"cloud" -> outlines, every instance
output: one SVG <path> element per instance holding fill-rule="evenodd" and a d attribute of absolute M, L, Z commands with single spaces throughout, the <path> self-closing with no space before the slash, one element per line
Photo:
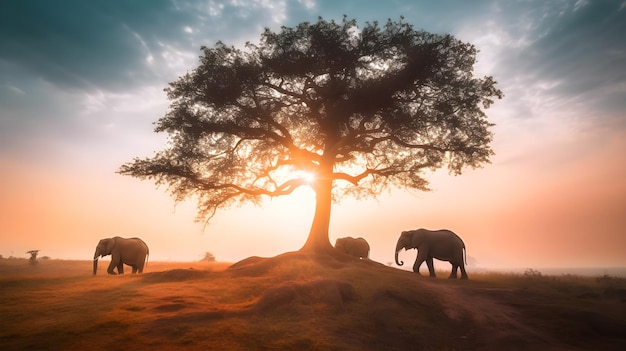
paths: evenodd
<path fill-rule="evenodd" d="M 530 116 L 539 116 L 550 110 L 561 110 L 565 109 L 595 111 L 600 115 L 612 116 L 626 107 L 626 88 L 622 85 L 626 78 L 626 39 L 623 34 L 626 30 L 626 11 L 620 11 L 618 3 L 605 1 L 550 2 L 527 3 L 524 7 L 506 12 L 490 32 L 499 40 L 485 41 L 486 35 L 481 38 L 492 53 L 494 71 L 508 87 L 504 93 L 512 94 L 532 112 Z M 536 111 L 533 106 L 542 109 Z"/>
<path fill-rule="evenodd" d="M 245 0 L 220 1 L 154 0 L 125 1 L 115 0 L 94 2 L 78 0 L 26 0 L 14 2 L 0 2 L 0 104 L 0 145 L 3 153 L 18 150 L 40 138 L 56 143 L 73 141 L 79 144 L 89 140 L 95 143 L 103 125 L 120 132 L 125 128 L 134 131 L 134 125 L 145 123 L 146 113 L 153 122 L 164 112 L 165 95 L 161 91 L 167 84 L 196 67 L 201 45 L 211 46 L 219 40 L 239 46 L 248 41 L 257 40 L 264 26 L 285 20 L 288 15 L 287 1 Z M 129 105 L 147 108 L 132 114 L 119 111 Z M 310 2 L 289 4 L 293 8 L 310 6 Z M 149 123 L 144 132 L 152 133 Z M 163 112 L 155 111 L 154 106 L 160 106 Z"/>
<path fill-rule="evenodd" d="M 141 2 L 122 2 L 118 1 L 100 2 L 67 1 L 55 2 L 29 0 L 12 3 L 3 2 L 0 9 L 0 45 L 3 49 L 0 59 L 17 64 L 26 72 L 64 88 L 87 89 L 96 87 L 119 88 L 131 83 L 154 78 L 155 73 L 145 66 L 146 51 L 152 49 L 152 38 L 159 37 L 172 40 L 171 27 L 179 23 L 187 21 L 190 16 L 175 10 L 165 2 L 155 2 L 149 7 Z"/>
<path fill-rule="evenodd" d="M 230 45 L 242 46 L 245 41 L 256 41 L 265 25 L 277 30 L 281 24 L 294 25 L 305 20 L 315 21 L 318 15 L 339 20 L 344 13 L 357 19 L 361 25 L 366 21 L 404 18 L 416 27 L 435 32 L 448 32 L 473 43 L 480 49 L 477 70 L 479 74 L 494 75 L 507 96 L 505 103 L 494 106 L 507 106 L 498 113 L 508 119 L 534 118 L 550 113 L 558 116 L 567 115 L 569 111 L 588 111 L 596 124 L 621 125 L 624 119 L 621 113 L 626 107 L 626 44 L 622 33 L 626 32 L 626 12 L 618 2 L 571 1 L 547 2 L 537 0 L 509 2 L 489 1 L 464 2 L 450 1 L 421 3 L 395 0 L 380 6 L 354 6 L 361 2 L 320 0 L 278 1 L 261 0 L 203 1 L 109 1 L 105 2 L 24 0 L 12 3 L 0 2 L 0 113 L 0 134 L 4 137 L 3 144 L 19 139 L 19 131 L 77 128 L 75 114 L 83 116 L 116 109 L 112 104 L 120 103 L 120 96 L 145 96 L 145 89 L 158 90 L 197 65 L 200 45 L 211 46 L 220 39 Z M 95 125 L 98 119 L 93 119 L 83 127 Z"/>
<path fill-rule="evenodd" d="M 525 54 L 521 58 L 533 62 L 525 67 L 533 66 L 537 75 L 551 77 L 563 77 L 568 83 L 561 86 L 560 90 L 567 93 L 576 94 L 587 92 L 601 86 L 613 84 L 626 79 L 626 39 L 623 35 L 626 31 L 626 12 L 619 10 L 616 3 L 598 1 L 585 4 L 576 3 L 574 8 L 568 9 L 555 18 L 550 28 L 546 28 L 547 33 L 529 47 Z"/>
<path fill-rule="evenodd" d="M 21 70 L 20 75 L 27 74 L 39 77 L 63 89 L 102 89 L 113 90 L 171 80 L 184 72 L 182 67 L 193 67 L 201 45 L 211 46 L 219 40 L 232 40 L 244 42 L 258 37 L 264 25 L 285 22 L 287 14 L 287 1 L 252 0 L 214 1 L 201 2 L 180 0 L 174 1 L 110 1 L 94 2 L 75 0 L 65 0 L 52 2 L 43 0 L 27 0 L 15 2 L 0 2 L 0 61 L 18 66 Z M 311 6 L 306 2 L 299 6 Z M 13 75 L 12 80 L 20 79 Z"/>

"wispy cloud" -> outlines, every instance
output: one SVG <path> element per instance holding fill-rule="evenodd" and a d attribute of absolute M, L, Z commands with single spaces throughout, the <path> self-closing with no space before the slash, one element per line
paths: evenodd
<path fill-rule="evenodd" d="M 12 85 L 3 85 L 2 87 L 11 91 L 18 94 L 22 95 L 26 94 L 24 91 L 17 87 Z"/>
<path fill-rule="evenodd" d="M 509 4 L 508 10 L 494 6 L 488 16 L 490 20 L 480 27 L 467 25 L 465 29 L 471 39 L 481 50 L 479 68 L 494 75 L 502 85 L 508 100 L 507 105 L 520 113 L 519 118 L 539 117 L 547 114 L 560 115 L 568 114 L 575 115 L 587 114 L 591 124 L 615 123 L 615 112 L 626 110 L 626 93 L 623 85 L 626 80 L 626 32 L 626 11 L 621 11 L 619 3 L 601 1 L 555 2 L 532 1 Z"/>
<path fill-rule="evenodd" d="M 53 3 L 46 1 L 23 1 L 12 3 L 0 2 L 0 59 L 15 64 L 61 88 L 88 89 L 121 89 L 171 80 L 181 73 L 178 65 L 172 65 L 174 55 L 197 57 L 200 45 L 211 45 L 218 40 L 244 42 L 258 37 L 261 28 L 269 23 L 281 24 L 287 17 L 287 1 L 248 0 L 195 2 L 182 0 L 174 2 L 167 1 L 133 2 L 123 1 L 91 2 L 71 1 Z"/>
<path fill-rule="evenodd" d="M 5 91 L 0 98 L 0 136 L 3 147 L 13 142 L 15 148 L 33 138 L 58 130 L 73 137 L 94 135 L 103 123 L 113 126 L 123 123 L 131 130 L 135 119 L 144 123 L 142 115 L 154 120 L 165 110 L 166 100 L 162 90 L 167 84 L 196 66 L 202 45 L 210 46 L 219 40 L 235 45 L 257 40 L 264 26 L 273 24 L 277 26 L 287 18 L 287 1 L 244 0 L 228 1 L 126 1 L 88 2 L 68 0 L 57 2 L 33 0 L 11 3 L 0 1 L 0 90 Z M 109 123 L 105 113 L 125 115 L 126 120 Z M 134 116 L 122 112 L 132 105 L 137 107 Z M 142 129 L 147 133 L 151 132 L 149 123 Z M 161 113 L 151 109 L 156 105 L 161 106 Z M 301 7 L 310 6 L 310 2 L 295 5 Z"/>

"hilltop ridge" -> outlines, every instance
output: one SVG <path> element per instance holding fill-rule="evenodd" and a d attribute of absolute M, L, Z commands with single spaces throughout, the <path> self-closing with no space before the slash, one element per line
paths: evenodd
<path fill-rule="evenodd" d="M 90 277 L 88 262 L 49 260 L 36 267 L 21 267 L 22 273 L 0 261 L 0 281 L 3 287 L 0 302 L 0 339 L 6 349 L 45 348 L 51 344 L 67 349 L 90 345 L 90 349 L 104 350 L 132 340 L 134 349 L 170 349 L 177 346 L 187 349 L 261 350 L 280 349 L 316 350 L 563 350 L 584 350 L 588 349 L 621 350 L 626 346 L 626 337 L 622 332 L 626 324 L 626 283 L 624 279 L 606 276 L 595 278 L 470 273 L 470 281 L 428 278 L 366 260 L 322 258 L 294 252 L 271 258 L 252 257 L 230 266 L 223 263 L 183 264 L 151 263 L 148 272 L 141 275 L 107 276 Z M 85 264 L 85 275 L 68 274 L 67 269 Z M 36 274 L 30 268 L 41 271 Z"/>

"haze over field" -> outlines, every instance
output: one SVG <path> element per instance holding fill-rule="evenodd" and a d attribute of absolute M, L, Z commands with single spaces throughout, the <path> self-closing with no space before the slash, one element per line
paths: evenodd
<path fill-rule="evenodd" d="M 626 266 L 626 76 L 626 1 L 477 1 L 470 4 L 462 1 L 421 2 L 401 0 L 377 4 L 354 1 L 138 1 L 134 2 L 26 1 L 0 3 L 0 131 L 0 255 L 26 257 L 25 251 L 38 248 L 44 256 L 69 259 L 90 259 L 98 239 L 117 235 L 142 237 L 151 248 L 151 260 L 199 260 L 209 250 L 221 261 L 237 261 L 250 256 L 271 256 L 300 248 L 306 239 L 314 211 L 314 192 L 304 189 L 288 197 L 268 199 L 259 207 L 247 206 L 222 211 L 206 226 L 195 222 L 195 202 L 174 203 L 163 188 L 156 190 L 153 184 L 114 174 L 120 165 L 137 157 L 149 156 L 163 147 L 165 136 L 153 133 L 152 123 L 165 113 L 169 104 L 162 90 L 170 82 L 196 67 L 201 45 L 211 46 L 219 40 L 240 47 L 247 41 L 257 42 L 264 26 L 274 30 L 319 18 L 341 20 L 343 13 L 361 23 L 405 17 L 405 21 L 430 32 L 451 34 L 478 47 L 477 76 L 492 75 L 506 96 L 486 112 L 495 125 L 492 164 L 454 178 L 442 170 L 430 176 L 432 193 L 395 191 L 368 202 L 345 199 L 333 207 L 329 239 L 350 235 L 366 237 L 372 249 L 370 258 L 383 263 L 390 262 L 399 232 L 417 228 L 450 228 L 464 239 L 474 264 L 485 268 Z M 415 252 L 400 253 L 406 263 L 412 261 Z"/>
<path fill-rule="evenodd" d="M 19 260 L 0 260 L 0 316 L 0 342 L 4 350 L 61 349 L 111 350 L 132 342 L 132 350 L 250 350 L 267 349 L 290 350 L 498 350 L 623 350 L 626 342 L 623 330 L 626 323 L 626 279 L 605 276 L 590 278 L 571 276 L 552 277 L 495 273 L 473 273 L 469 281 L 421 277 L 368 260 L 359 260 L 346 256 L 320 259 L 302 252 L 294 252 L 267 259 L 256 258 L 242 261 L 232 266 L 214 262 L 151 262 L 150 272 L 136 275 L 109 276 L 105 274 L 94 276 L 84 274 L 90 267 L 90 260 L 43 260 L 37 265 L 29 265 Z"/>

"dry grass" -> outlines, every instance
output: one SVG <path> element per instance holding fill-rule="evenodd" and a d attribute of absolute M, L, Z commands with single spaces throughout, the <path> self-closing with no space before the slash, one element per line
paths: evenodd
<path fill-rule="evenodd" d="M 291 252 L 271 259 L 251 258 L 231 267 L 226 263 L 174 263 L 150 262 L 146 273 L 139 275 L 110 276 L 106 275 L 91 276 L 91 261 L 40 261 L 40 265 L 30 266 L 27 260 L 0 260 L 0 344 L 3 350 L 46 349 L 89 349 L 94 350 L 125 349 L 119 345 L 132 344 L 132 349 L 245 350 L 521 350 L 622 350 L 626 345 L 626 280 L 612 277 L 586 278 L 571 276 L 552 277 L 505 274 L 470 274 L 471 281 L 426 278 L 371 262 L 358 260 L 319 259 Z"/>

